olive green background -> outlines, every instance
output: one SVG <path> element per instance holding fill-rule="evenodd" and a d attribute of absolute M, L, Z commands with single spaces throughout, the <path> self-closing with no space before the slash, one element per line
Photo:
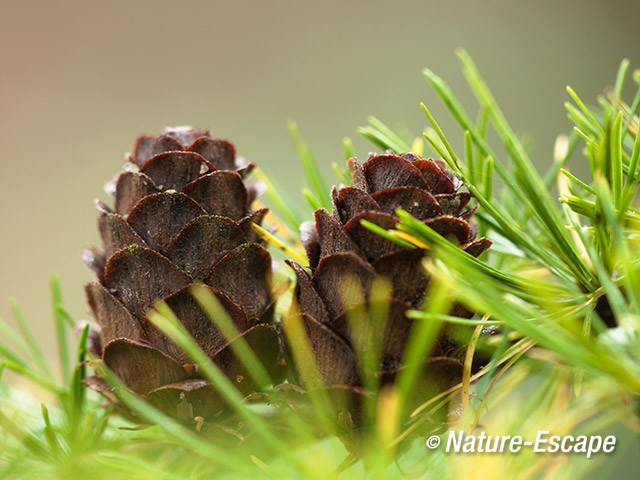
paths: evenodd
<path fill-rule="evenodd" d="M 535 161 L 548 164 L 556 135 L 570 128 L 564 112 L 565 86 L 568 82 L 586 99 L 593 99 L 602 88 L 612 83 L 619 60 L 629 56 L 635 69 L 640 67 L 639 2 L 554 1 L 516 2 L 483 1 L 449 2 L 337 2 L 273 1 L 267 2 L 137 1 L 7 2 L 0 3 L 0 230 L 0 317 L 9 317 L 8 297 L 17 297 L 50 357 L 55 355 L 48 283 L 53 271 L 61 275 L 68 309 L 77 318 L 88 318 L 82 287 L 92 277 L 79 260 L 82 245 L 97 242 L 93 198 L 104 198 L 103 181 L 118 170 L 123 152 L 130 150 L 138 133 L 157 133 L 164 125 L 187 124 L 211 128 L 214 134 L 234 141 L 241 155 L 261 165 L 294 199 L 300 199 L 301 170 L 286 130 L 286 121 L 294 118 L 328 174 L 330 161 L 343 161 L 341 138 L 351 135 L 361 156 L 372 147 L 354 132 L 371 114 L 418 135 L 426 124 L 418 102 L 430 105 L 452 139 L 459 144 L 460 135 L 420 72 L 426 65 L 447 79 L 465 102 L 472 102 L 453 51 L 462 45 L 471 53 L 515 128 L 532 135 Z"/>

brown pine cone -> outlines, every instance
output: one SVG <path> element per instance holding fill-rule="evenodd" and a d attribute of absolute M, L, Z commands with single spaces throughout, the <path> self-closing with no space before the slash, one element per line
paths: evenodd
<path fill-rule="evenodd" d="M 87 299 L 100 331 L 96 353 L 128 388 L 175 416 L 211 416 L 218 412 L 223 403 L 213 387 L 201 377 L 189 357 L 150 322 L 147 316 L 157 302 L 164 300 L 202 349 L 233 382 L 243 394 L 253 393 L 257 386 L 230 349 L 230 344 L 198 305 L 189 290 L 195 284 L 203 284 L 218 298 L 243 338 L 248 342 L 276 381 L 283 379 L 283 371 L 279 335 L 273 323 L 272 271 L 271 258 L 251 228 L 251 223 L 260 224 L 267 210 L 251 211 L 250 206 L 258 191 L 257 185 L 242 182 L 255 165 L 243 163 L 236 155 L 234 145 L 225 140 L 214 138 L 206 131 L 188 127 L 166 128 L 160 136 L 139 136 L 132 154 L 127 156 L 121 173 L 106 186 L 114 198 L 114 209 L 98 201 L 98 226 L 104 248 L 87 247 L 82 258 L 99 280 L 86 285 Z M 102 380 L 94 378 L 88 384 L 104 392 L 109 390 Z"/>
<path fill-rule="evenodd" d="M 345 307 L 345 278 L 355 278 L 362 289 L 356 294 L 364 298 L 365 309 L 370 309 L 371 286 L 377 276 L 384 276 L 391 282 L 392 292 L 382 346 L 382 358 L 378 373 L 383 384 L 392 381 L 401 368 L 413 321 L 405 316 L 406 311 L 421 306 L 429 279 L 422 267 L 422 259 L 426 254 L 425 250 L 405 248 L 372 232 L 360 224 L 364 219 L 387 229 L 394 228 L 399 220 L 395 213 L 398 208 L 403 209 L 443 236 L 450 239 L 476 258 L 491 246 L 491 242 L 485 238 L 477 240 L 477 225 L 469 220 L 476 209 L 465 209 L 472 197 L 469 192 L 458 192 L 463 183 L 439 160 L 425 159 L 411 153 L 398 154 L 389 153 L 372 156 L 362 165 L 354 158 L 347 162 L 353 178 L 351 186 L 333 190 L 333 215 L 323 208 L 315 211 L 315 224 L 302 225 L 301 236 L 309 258 L 311 274 L 299 265 L 288 261 L 298 277 L 295 296 L 324 386 L 340 388 L 361 386 L 355 342 L 347 320 L 348 313 L 363 305 Z M 440 383 L 442 388 L 460 380 L 462 363 L 450 353 L 459 347 L 444 335 L 429 358 L 425 358 L 425 369 L 431 382 Z"/>

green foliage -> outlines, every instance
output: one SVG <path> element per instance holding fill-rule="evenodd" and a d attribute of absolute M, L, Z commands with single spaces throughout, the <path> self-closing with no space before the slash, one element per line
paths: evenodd
<path fill-rule="evenodd" d="M 568 364 L 615 379 L 621 388 L 636 395 L 640 392 L 640 379 L 638 288 L 638 235 L 637 210 L 631 206 L 637 190 L 640 146 L 635 113 L 619 97 L 628 63 L 623 61 L 613 94 L 600 102 L 605 108 L 597 111 L 588 108 L 572 89 L 567 89 L 579 108 L 567 105 L 569 116 L 576 124 L 575 130 L 586 141 L 585 154 L 589 162 L 592 178 L 590 182 L 580 180 L 568 172 L 568 151 L 557 163 L 567 166 L 559 171 L 571 182 L 566 189 L 559 178 L 563 209 L 558 205 L 498 107 L 472 61 L 464 52 L 459 52 L 463 70 L 481 108 L 481 119 L 487 118 L 498 134 L 509 154 L 508 158 L 495 163 L 495 169 L 506 186 L 500 197 L 490 199 L 495 152 L 486 139 L 486 124 L 482 129 L 471 123 L 468 115 L 444 81 L 426 69 L 425 75 L 465 132 L 465 164 L 455 153 L 436 121 L 423 104 L 423 108 L 436 133 L 424 136 L 468 186 L 481 208 L 480 216 L 487 229 L 484 233 L 491 239 L 495 231 L 501 240 L 510 242 L 509 254 L 502 249 L 490 253 L 495 259 L 490 264 L 510 266 L 503 270 L 484 264 L 462 251 L 404 212 L 398 212 L 402 220 L 397 229 L 434 248 L 436 260 L 429 270 L 432 276 L 457 286 L 454 297 L 480 316 L 487 315 L 552 351 Z M 608 331 L 600 316 L 611 314 L 618 328 Z M 512 211 L 512 205 L 519 205 L 524 216 Z M 474 162 L 476 149 L 485 162 Z M 541 281 L 526 275 L 526 271 L 534 271 Z M 426 319 L 439 319 L 432 315 L 417 315 Z M 589 334 L 592 326 L 599 335 Z M 623 123 L 624 111 L 629 119 Z M 513 271 L 522 271 L 514 278 Z"/>

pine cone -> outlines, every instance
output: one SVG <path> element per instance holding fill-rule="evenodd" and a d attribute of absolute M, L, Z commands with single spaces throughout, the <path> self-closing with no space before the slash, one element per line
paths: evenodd
<path fill-rule="evenodd" d="M 476 257 L 489 248 L 492 242 L 484 238 L 475 241 L 478 226 L 469 220 L 476 209 L 465 209 L 472 197 L 469 192 L 458 192 L 463 183 L 439 160 L 425 159 L 411 153 L 398 155 L 388 152 L 382 155 L 372 156 L 362 166 L 354 157 L 348 163 L 353 179 L 351 186 L 332 190 L 333 214 L 324 209 L 315 211 L 315 223 L 301 226 L 301 236 L 308 255 L 312 276 L 294 262 L 288 262 L 297 275 L 296 299 L 324 386 L 338 388 L 361 386 L 354 336 L 349 327 L 346 315 L 363 305 L 351 305 L 348 311 L 344 304 L 346 278 L 356 278 L 360 286 L 366 309 L 370 307 L 371 286 L 377 276 L 387 277 L 391 284 L 392 292 L 382 346 L 382 359 L 378 374 L 383 384 L 392 381 L 400 369 L 413 322 L 405 316 L 407 310 L 419 307 L 424 297 L 428 279 L 422 267 L 425 250 L 405 248 L 372 232 L 361 225 L 361 220 L 367 220 L 386 229 L 394 228 L 400 219 L 395 215 L 396 209 L 402 208 L 440 234 L 459 244 L 462 249 Z M 457 346 L 445 336 L 425 362 L 425 369 L 433 381 L 449 384 L 460 379 L 462 363 L 449 355 Z"/>
<path fill-rule="evenodd" d="M 255 166 L 236 157 L 234 144 L 210 136 L 209 132 L 188 127 L 166 128 L 160 136 L 139 136 L 132 155 L 126 156 L 123 170 L 105 187 L 114 197 L 114 210 L 98 201 L 98 226 L 104 250 L 89 246 L 83 253 L 84 261 L 99 279 L 86 286 L 87 299 L 99 329 L 99 340 L 91 342 L 107 366 L 132 390 L 173 415 L 180 415 L 176 408 L 179 402 L 190 404 L 186 417 L 209 416 L 218 411 L 222 403 L 211 385 L 202 379 L 187 355 L 148 320 L 147 316 L 157 302 L 164 300 L 202 349 L 245 395 L 254 392 L 256 386 L 230 348 L 229 343 L 191 296 L 190 286 L 203 283 L 219 300 L 243 337 L 256 352 L 277 382 L 283 377 L 279 336 L 273 323 L 273 300 L 270 289 L 272 269 L 271 258 L 251 228 L 251 222 L 259 225 L 268 210 L 251 211 L 250 206 L 259 190 L 257 184 L 244 183 L 243 179 Z M 106 389 L 105 383 L 95 378 L 88 384 L 101 391 Z"/>

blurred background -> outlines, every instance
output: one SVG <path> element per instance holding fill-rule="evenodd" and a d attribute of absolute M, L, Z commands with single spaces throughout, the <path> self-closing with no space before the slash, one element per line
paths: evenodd
<path fill-rule="evenodd" d="M 465 103 L 474 107 L 453 51 L 462 45 L 470 52 L 514 127 L 532 139 L 533 156 L 541 167 L 549 163 L 556 136 L 570 129 L 563 107 L 569 82 L 584 100 L 592 101 L 603 88 L 612 84 L 620 59 L 630 57 L 632 69 L 640 67 L 639 1 L 490 1 L 298 2 L 106 1 L 2 1 L 0 8 L 0 158 L 2 181 L 0 192 L 0 317 L 9 317 L 8 299 L 15 296 L 45 345 L 48 357 L 56 354 L 48 288 L 51 273 L 61 275 L 67 308 L 77 318 L 88 318 L 82 286 L 92 278 L 79 259 L 82 245 L 98 242 L 93 198 L 105 198 L 102 183 L 119 169 L 123 152 L 130 151 L 138 133 L 157 133 L 166 125 L 188 124 L 210 128 L 215 135 L 234 141 L 240 154 L 257 163 L 295 199 L 299 199 L 301 171 L 285 125 L 288 119 L 296 119 L 302 134 L 329 176 L 331 161 L 343 162 L 342 138 L 350 135 L 362 157 L 373 147 L 355 134 L 370 114 L 418 136 L 427 123 L 418 103 L 424 100 L 456 145 L 462 137 L 420 72 L 426 65 L 447 80 Z"/>

